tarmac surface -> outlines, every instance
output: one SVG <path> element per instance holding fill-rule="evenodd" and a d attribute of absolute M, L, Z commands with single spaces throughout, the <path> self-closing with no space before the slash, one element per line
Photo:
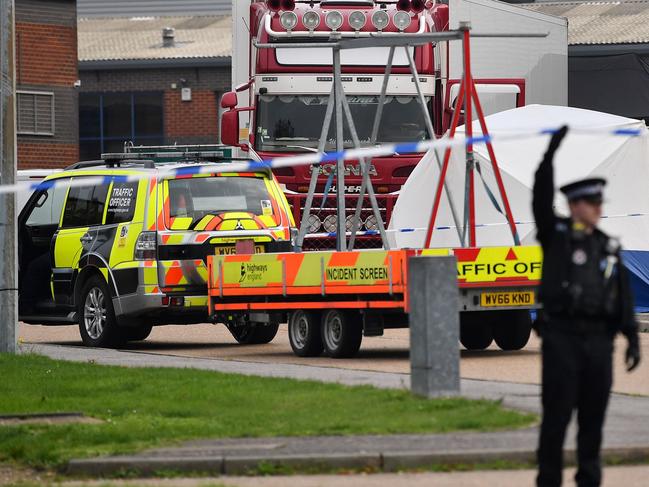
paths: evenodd
<path fill-rule="evenodd" d="M 119 486 L 194 487 L 213 486 L 242 487 L 327 487 L 334 485 L 338 487 L 395 487 L 399 486 L 416 487 L 482 487 L 487 486 L 510 487 L 533 486 L 536 472 L 532 470 L 501 470 L 497 471 L 480 471 L 440 473 L 415 473 L 340 475 L 306 475 L 251 477 L 230 477 L 170 479 L 139 479 L 135 481 L 99 481 L 91 483 L 65 483 L 66 487 L 74 487 L 83 485 L 108 487 Z M 624 485 L 626 487 L 645 486 L 649 477 L 649 466 L 630 466 L 626 467 L 607 467 L 604 472 L 603 487 L 616 487 Z M 573 479 L 575 470 L 571 468 L 564 471 L 564 486 L 569 487 L 575 486 Z"/>
<path fill-rule="evenodd" d="M 286 364 L 323 367 L 348 370 L 410 374 L 408 329 L 387 330 L 383 337 L 364 337 L 359 355 L 355 358 L 333 360 L 326 357 L 304 358 L 296 357 L 290 349 L 286 326 L 282 325 L 276 338 L 269 345 L 243 346 L 237 344 L 223 325 L 205 325 L 155 327 L 147 341 L 128 344 L 126 350 L 182 357 L 195 357 L 236 361 L 240 362 Z M 540 383 L 540 340 L 533 334 L 527 346 L 522 351 L 506 352 L 500 350 L 494 345 L 485 351 L 473 352 L 462 350 L 461 376 L 465 378 L 533 384 Z M 624 353 L 626 346 L 624 338 L 618 337 L 616 344 L 615 373 L 613 390 L 616 392 L 649 396 L 649 333 L 641 334 L 642 353 L 645 359 L 634 373 L 628 374 L 624 369 Z M 47 327 L 21 324 L 17 336 L 27 343 L 52 343 L 77 346 L 81 344 L 77 326 Z"/>

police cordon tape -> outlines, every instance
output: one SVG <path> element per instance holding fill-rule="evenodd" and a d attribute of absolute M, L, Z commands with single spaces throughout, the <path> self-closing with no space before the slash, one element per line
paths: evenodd
<path fill-rule="evenodd" d="M 412 228 L 386 229 L 386 233 L 414 233 L 427 231 L 427 227 L 414 227 Z M 612 219 L 649 216 L 649 213 L 632 213 L 630 214 L 606 215 L 601 216 L 602 219 Z M 319 233 L 310 233 L 306 235 L 309 238 L 336 237 L 337 232 L 323 232 Z M 475 224 L 476 228 L 500 226 L 506 226 L 510 224 L 506 222 L 493 222 L 495 223 Z M 381 234 L 378 230 L 366 230 L 364 231 L 359 231 L 355 234 L 358 236 L 376 236 Z M 455 229 L 456 225 L 443 225 L 434 227 L 435 230 L 446 230 Z M 536 221 L 516 221 L 515 225 L 535 225 Z M 351 235 L 351 232 L 346 232 L 347 237 Z"/>
<path fill-rule="evenodd" d="M 433 149 L 445 149 L 454 147 L 484 144 L 497 140 L 502 141 L 552 135 L 560 128 L 546 128 L 541 130 L 513 132 L 507 134 L 466 137 L 446 138 L 416 142 L 392 144 L 383 144 L 375 147 L 355 148 L 334 152 L 302 154 L 294 156 L 281 157 L 256 161 L 252 160 L 190 166 L 159 171 L 155 176 L 161 178 L 171 178 L 204 174 L 213 174 L 229 172 L 251 172 L 276 168 L 337 162 L 340 158 L 345 160 L 376 157 L 404 153 L 423 153 Z M 14 193 L 39 189 L 48 189 L 54 186 L 79 187 L 107 184 L 114 182 L 132 182 L 152 177 L 144 172 L 130 175 L 91 176 L 67 179 L 32 182 L 22 182 L 0 186 L 0 194 Z M 570 133 L 583 134 L 640 137 L 649 135 L 647 129 L 618 129 L 614 130 L 588 129 L 570 129 Z"/>

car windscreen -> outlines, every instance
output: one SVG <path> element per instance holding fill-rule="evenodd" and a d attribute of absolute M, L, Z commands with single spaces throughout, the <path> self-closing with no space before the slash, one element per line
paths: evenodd
<path fill-rule="evenodd" d="M 245 212 L 259 216 L 273 214 L 271 198 L 265 179 L 261 177 L 223 176 L 199 177 L 167 180 L 168 188 L 169 204 L 166 210 L 169 218 L 191 218 L 192 223 L 189 228 L 206 216 L 232 212 Z"/>
<path fill-rule="evenodd" d="M 257 104 L 257 122 L 255 132 L 255 148 L 260 151 L 283 151 L 298 152 L 305 148 L 317 148 L 322 129 L 329 95 L 306 95 L 288 96 L 260 95 Z M 416 96 L 387 96 L 384 103 L 383 112 L 376 143 L 418 142 L 427 138 L 425 119 Z M 361 145 L 369 145 L 371 138 L 371 134 L 379 99 L 379 95 L 348 95 L 347 99 Z M 326 151 L 335 150 L 335 124 L 332 119 L 327 138 Z M 353 147 L 353 141 L 346 122 L 343 134 L 345 148 Z M 427 98 L 427 109 L 430 113 L 431 98 Z"/>

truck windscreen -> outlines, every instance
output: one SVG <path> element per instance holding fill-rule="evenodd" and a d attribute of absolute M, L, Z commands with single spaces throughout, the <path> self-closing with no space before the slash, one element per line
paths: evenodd
<path fill-rule="evenodd" d="M 260 95 L 258 99 L 255 147 L 258 151 L 285 152 L 300 152 L 300 148 L 317 148 L 323 124 L 329 95 L 299 95 L 295 96 L 273 95 Z M 421 141 L 428 138 L 423 115 L 416 96 L 387 96 L 376 143 L 392 143 Z M 347 98 L 361 146 L 370 143 L 371 133 L 379 99 L 379 95 L 348 95 Z M 335 130 L 335 120 L 332 119 L 328 135 L 325 150 L 330 151 L 336 149 Z M 351 135 L 345 122 L 343 135 L 345 148 L 354 147 Z M 431 98 L 426 98 L 427 106 L 430 114 Z"/>

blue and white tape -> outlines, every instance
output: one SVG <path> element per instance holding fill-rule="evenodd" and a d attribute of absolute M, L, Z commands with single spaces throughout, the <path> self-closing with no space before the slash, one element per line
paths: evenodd
<path fill-rule="evenodd" d="M 339 159 L 348 160 L 386 156 L 398 153 L 424 153 L 431 149 L 444 149 L 452 147 L 483 144 L 496 140 L 501 141 L 544 136 L 555 133 L 559 128 L 546 128 L 538 130 L 486 136 L 482 135 L 472 137 L 444 138 L 417 142 L 393 144 L 385 144 L 373 147 L 357 148 L 334 152 L 320 153 L 312 153 L 268 159 L 260 161 L 240 161 L 216 164 L 193 165 L 172 169 L 166 169 L 162 165 L 155 176 L 161 178 L 227 172 L 251 172 L 268 169 L 335 162 Z M 29 181 L 6 185 L 0 185 L 0 194 L 12 193 L 47 188 L 60 185 L 69 187 L 108 184 L 112 181 L 131 182 L 151 177 L 151 174 L 139 173 L 125 176 L 94 176 L 65 179 L 40 182 Z M 645 136 L 649 134 L 646 130 L 629 128 L 612 130 L 594 129 L 571 129 L 571 133 L 582 134 L 636 137 Z"/>
<path fill-rule="evenodd" d="M 427 232 L 427 227 L 414 227 L 412 228 L 386 229 L 386 233 L 410 233 Z M 649 213 L 632 213 L 628 214 L 608 215 L 601 216 L 602 219 L 610 219 L 627 218 L 649 216 Z M 337 237 L 337 232 L 322 232 L 320 233 L 310 233 L 305 236 L 309 238 Z M 506 222 L 497 222 L 493 223 L 476 224 L 475 227 L 479 228 L 501 226 L 507 226 L 510 224 Z M 378 230 L 366 230 L 356 232 L 356 236 L 377 236 L 381 234 Z M 453 225 L 447 225 L 443 226 L 436 226 L 434 230 L 449 230 L 457 228 Z M 535 225 L 535 221 L 515 221 L 516 226 L 527 225 Z M 346 232 L 347 237 L 351 235 L 351 232 Z"/>

